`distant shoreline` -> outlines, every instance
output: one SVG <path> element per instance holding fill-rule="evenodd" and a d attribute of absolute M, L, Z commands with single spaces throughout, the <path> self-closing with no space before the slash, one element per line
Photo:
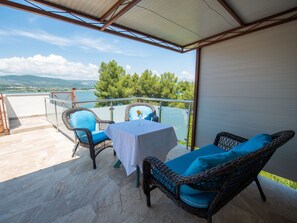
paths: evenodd
<path fill-rule="evenodd" d="M 14 91 L 0 91 L 0 93 L 9 95 L 10 94 L 48 94 L 52 92 L 70 92 L 71 90 L 71 88 L 70 88 L 66 90 L 62 89 L 56 89 L 41 91 L 35 92 L 37 91 L 16 91 L 18 90 Z M 75 92 L 88 91 L 95 91 L 95 89 L 93 88 L 91 89 L 79 89 L 75 90 Z"/>

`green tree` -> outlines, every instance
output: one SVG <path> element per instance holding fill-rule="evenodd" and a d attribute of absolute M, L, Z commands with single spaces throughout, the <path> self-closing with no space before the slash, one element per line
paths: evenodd
<path fill-rule="evenodd" d="M 185 81 L 181 81 L 177 83 L 177 87 L 178 99 L 181 100 L 193 100 L 194 98 L 194 84 L 193 82 Z"/>
<path fill-rule="evenodd" d="M 177 97 L 176 93 L 176 84 L 178 80 L 174 73 L 166 72 L 162 74 L 161 73 L 160 80 L 160 85 L 161 95 L 160 93 L 161 98 L 170 99 L 174 99 Z"/>
<path fill-rule="evenodd" d="M 159 80 L 158 76 L 153 74 L 152 71 L 148 70 L 145 70 L 139 78 L 138 80 L 138 84 L 137 84 L 139 88 L 138 94 L 139 93 L 141 94 L 138 96 L 154 98 L 158 98 L 160 97 L 159 84 Z"/>
<path fill-rule="evenodd" d="M 193 95 L 194 87 L 193 82 L 183 81 L 178 81 L 178 79 L 174 73 L 166 72 L 160 75 L 160 77 L 154 74 L 149 70 L 145 70 L 140 76 L 135 73 L 132 75 L 126 73 L 123 67 L 119 66 L 116 61 L 113 60 L 108 63 L 102 62 L 100 66 L 99 73 L 99 79 L 95 85 L 95 94 L 98 100 L 102 99 L 119 98 L 127 98 L 135 96 L 138 97 L 161 98 L 168 99 L 193 100 Z M 183 108 L 188 107 L 183 103 L 178 103 L 163 103 L 164 106 L 168 106 Z M 109 104 L 107 103 L 100 103 L 100 106 Z"/>
<path fill-rule="evenodd" d="M 185 81 L 181 81 L 176 84 L 176 95 L 177 95 L 176 99 L 181 100 L 193 100 L 194 98 L 194 84 L 193 82 Z M 173 107 L 183 108 L 187 108 L 187 104 L 178 102 L 174 102 L 169 105 Z"/>
<path fill-rule="evenodd" d="M 99 69 L 99 80 L 96 82 L 95 87 L 95 91 L 94 93 L 98 100 L 103 99 L 118 98 L 129 97 L 133 95 L 133 92 L 131 92 L 131 86 L 129 85 L 130 81 L 130 75 L 126 75 L 126 73 L 123 67 L 119 66 L 116 61 L 113 60 L 108 63 L 102 62 Z M 101 106 L 109 104 L 110 103 L 97 103 L 96 106 Z"/>
<path fill-rule="evenodd" d="M 140 97 L 142 96 L 141 89 L 140 85 L 139 84 L 140 81 L 139 80 L 140 78 L 137 73 L 134 73 L 131 77 L 131 79 L 133 87 L 133 96 Z"/>
<path fill-rule="evenodd" d="M 120 65 L 119 67 L 116 61 L 113 60 L 108 63 L 102 62 L 99 71 L 99 81 L 96 82 L 95 86 L 95 90 L 94 94 L 96 95 L 98 99 L 119 98 L 121 98 L 123 93 L 120 87 L 120 80 L 124 75 L 125 77 L 125 70 Z"/>

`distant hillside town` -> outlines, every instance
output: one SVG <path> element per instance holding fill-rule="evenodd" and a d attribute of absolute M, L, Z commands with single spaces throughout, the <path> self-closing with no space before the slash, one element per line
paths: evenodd
<path fill-rule="evenodd" d="M 68 80 L 56 78 L 40 77 L 32 75 L 8 75 L 4 76 L 0 76 L 0 92 L 46 92 L 54 90 L 57 91 L 67 91 L 73 88 L 84 90 L 93 89 L 96 82 L 95 80 Z"/>

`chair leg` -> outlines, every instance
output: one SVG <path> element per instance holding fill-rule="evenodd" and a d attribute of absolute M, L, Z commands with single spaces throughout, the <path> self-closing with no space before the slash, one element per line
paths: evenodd
<path fill-rule="evenodd" d="M 116 151 L 114 149 L 113 153 L 115 157 L 116 155 Z"/>
<path fill-rule="evenodd" d="M 93 169 L 96 169 L 96 162 L 95 158 L 96 157 L 92 158 L 93 162 Z"/>
<path fill-rule="evenodd" d="M 144 175 L 143 177 L 143 191 L 146 197 L 146 201 L 147 207 L 150 207 L 151 206 L 150 195 L 151 189 L 148 182 L 146 177 Z"/>
<path fill-rule="evenodd" d="M 147 207 L 151 207 L 150 194 L 150 192 L 149 192 L 145 194 L 146 198 L 146 201 Z"/>
<path fill-rule="evenodd" d="M 255 181 L 256 183 L 262 199 L 264 201 L 266 201 L 266 197 L 262 189 L 259 181 L 257 177 L 256 176 Z"/>
<path fill-rule="evenodd" d="M 95 161 L 96 158 L 94 148 L 91 147 L 90 150 L 90 156 L 93 162 L 93 169 L 96 169 L 96 159 Z"/>
<path fill-rule="evenodd" d="M 207 221 L 208 223 L 212 223 L 212 216 L 210 214 L 207 219 Z"/>
<path fill-rule="evenodd" d="M 73 158 L 78 148 L 79 144 L 79 142 L 77 142 L 73 149 L 72 156 Z"/>

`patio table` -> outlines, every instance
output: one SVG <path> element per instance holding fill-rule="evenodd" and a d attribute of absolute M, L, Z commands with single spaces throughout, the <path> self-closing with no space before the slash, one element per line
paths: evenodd
<path fill-rule="evenodd" d="M 167 155 L 170 150 L 174 148 L 177 144 L 177 138 L 174 130 L 172 126 L 167 125 L 155 122 L 144 120 L 131 120 L 133 121 L 122 122 L 113 124 L 108 126 L 104 133 L 112 140 L 114 149 L 116 152 L 119 159 L 123 165 L 126 171 L 127 177 L 132 173 L 139 168 L 142 173 L 142 163 L 144 158 L 148 156 L 154 156 L 158 158 L 163 161 L 165 161 Z"/>

